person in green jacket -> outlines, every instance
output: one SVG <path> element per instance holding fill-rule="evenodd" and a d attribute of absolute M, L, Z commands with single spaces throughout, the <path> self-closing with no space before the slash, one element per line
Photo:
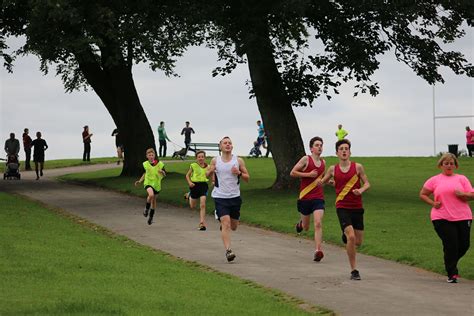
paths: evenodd
<path fill-rule="evenodd" d="M 198 228 L 199 230 L 204 231 L 206 230 L 205 216 L 206 212 L 206 200 L 208 189 L 208 179 L 206 176 L 206 170 L 208 166 L 205 160 L 206 156 L 205 152 L 200 150 L 196 152 L 196 161 L 191 164 L 189 169 L 186 175 L 186 179 L 188 183 L 190 191 L 188 195 L 190 208 L 192 209 L 196 206 L 198 199 L 200 203 L 200 222 Z"/>
<path fill-rule="evenodd" d="M 335 134 L 337 136 L 338 140 L 339 141 L 343 139 L 347 136 L 348 136 L 348 132 L 342 128 L 342 124 L 339 124 L 338 127 L 338 129 Z"/>
<path fill-rule="evenodd" d="M 147 193 L 146 206 L 144 210 L 143 215 L 148 218 L 147 222 L 150 226 L 153 222 L 153 218 L 155 213 L 156 205 L 156 200 L 158 195 L 161 190 L 161 181 L 166 175 L 164 163 L 156 159 L 156 154 L 154 148 L 149 148 L 146 152 L 147 161 L 143 162 L 143 166 L 145 171 L 139 180 L 135 181 L 135 186 L 143 182 L 144 187 Z"/>
<path fill-rule="evenodd" d="M 166 133 L 165 126 L 164 128 L 165 122 L 163 121 L 161 121 L 159 126 L 158 128 L 159 148 L 159 157 L 166 157 L 167 145 L 167 141 L 170 141 Z"/>

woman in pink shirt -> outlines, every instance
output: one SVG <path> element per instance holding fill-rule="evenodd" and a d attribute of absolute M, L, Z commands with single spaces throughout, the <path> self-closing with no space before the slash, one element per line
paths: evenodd
<path fill-rule="evenodd" d="M 455 155 L 448 153 L 444 153 L 438 162 L 441 173 L 428 179 L 423 186 L 420 192 L 420 198 L 426 203 L 432 206 L 431 213 L 431 220 L 438 235 L 442 241 L 443 245 L 445 269 L 446 269 L 449 283 L 457 283 L 458 275 L 457 263 L 467 251 L 470 245 L 470 228 L 472 220 L 472 212 L 467 201 L 474 198 L 472 185 L 466 177 L 462 175 L 453 173 L 458 167 L 458 161 Z"/>
<path fill-rule="evenodd" d="M 469 126 L 466 126 L 466 143 L 468 155 L 471 158 L 474 152 L 474 130 L 471 130 Z"/>

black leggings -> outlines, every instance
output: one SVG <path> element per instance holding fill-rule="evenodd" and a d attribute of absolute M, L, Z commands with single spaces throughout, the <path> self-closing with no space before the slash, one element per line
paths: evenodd
<path fill-rule="evenodd" d="M 464 255 L 470 247 L 470 232 L 471 220 L 456 221 L 438 220 L 434 220 L 433 223 L 435 230 L 442 241 L 443 245 L 444 259 L 445 267 L 448 277 L 458 274 L 457 263 Z"/>
<path fill-rule="evenodd" d="M 159 140 L 159 157 L 166 157 L 167 148 L 167 144 L 166 140 Z"/>

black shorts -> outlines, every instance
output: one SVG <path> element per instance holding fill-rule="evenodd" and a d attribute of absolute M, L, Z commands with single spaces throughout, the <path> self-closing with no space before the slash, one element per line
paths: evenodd
<path fill-rule="evenodd" d="M 33 157 L 33 161 L 39 163 L 43 163 L 45 159 L 45 157 L 44 153 L 42 154 L 34 154 Z"/>
<path fill-rule="evenodd" d="M 222 198 L 214 198 L 216 213 L 218 219 L 223 216 L 229 215 L 232 219 L 237 220 L 241 219 L 240 218 L 240 210 L 242 202 L 242 201 L 241 197 L 237 197 L 233 198 L 228 198 L 230 199 Z"/>
<path fill-rule="evenodd" d="M 364 230 L 364 225 L 363 218 L 364 210 L 363 208 L 359 209 L 350 209 L 338 208 L 336 209 L 340 224 L 342 230 L 344 231 L 345 228 L 349 226 L 353 226 L 354 229 L 359 230 Z"/>
<path fill-rule="evenodd" d="M 206 182 L 192 182 L 195 184 L 194 187 L 190 187 L 190 198 L 194 199 L 198 199 L 202 196 L 207 196 L 208 188 L 208 183 Z"/>
<path fill-rule="evenodd" d="M 160 191 L 156 191 L 155 188 L 149 185 L 147 185 L 144 187 L 146 191 L 148 188 L 152 188 L 153 191 L 155 195 L 160 193 L 158 192 Z"/>
<path fill-rule="evenodd" d="M 321 199 L 315 199 L 311 200 L 298 200 L 297 203 L 297 211 L 306 216 L 311 215 L 316 210 L 324 210 L 325 208 L 325 201 Z"/>

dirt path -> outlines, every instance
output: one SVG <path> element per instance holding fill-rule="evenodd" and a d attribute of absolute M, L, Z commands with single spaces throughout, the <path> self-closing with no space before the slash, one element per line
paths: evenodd
<path fill-rule="evenodd" d="M 148 227 L 142 214 L 144 199 L 95 188 L 61 183 L 49 178 L 63 174 L 116 167 L 113 165 L 93 165 L 49 170 L 41 181 L 35 181 L 33 172 L 23 172 L 21 181 L 0 181 L 0 191 L 15 192 L 84 218 L 141 243 L 167 252 L 179 257 L 206 265 L 223 272 L 254 281 L 265 286 L 275 288 L 314 304 L 326 307 L 341 315 L 474 315 L 474 282 L 462 278 L 458 284 L 447 284 L 444 276 L 370 256 L 358 255 L 358 259 L 362 281 L 350 281 L 348 263 L 344 249 L 329 245 L 324 245 L 325 257 L 319 264 L 312 261 L 312 241 L 242 225 L 232 236 L 233 249 L 237 256 L 236 262 L 229 265 L 226 261 L 217 223 L 211 216 L 207 220 L 209 226 L 206 232 L 197 231 L 198 213 L 182 208 L 159 204 L 155 223 Z M 244 200 L 243 211 L 245 213 L 245 196 Z"/>

